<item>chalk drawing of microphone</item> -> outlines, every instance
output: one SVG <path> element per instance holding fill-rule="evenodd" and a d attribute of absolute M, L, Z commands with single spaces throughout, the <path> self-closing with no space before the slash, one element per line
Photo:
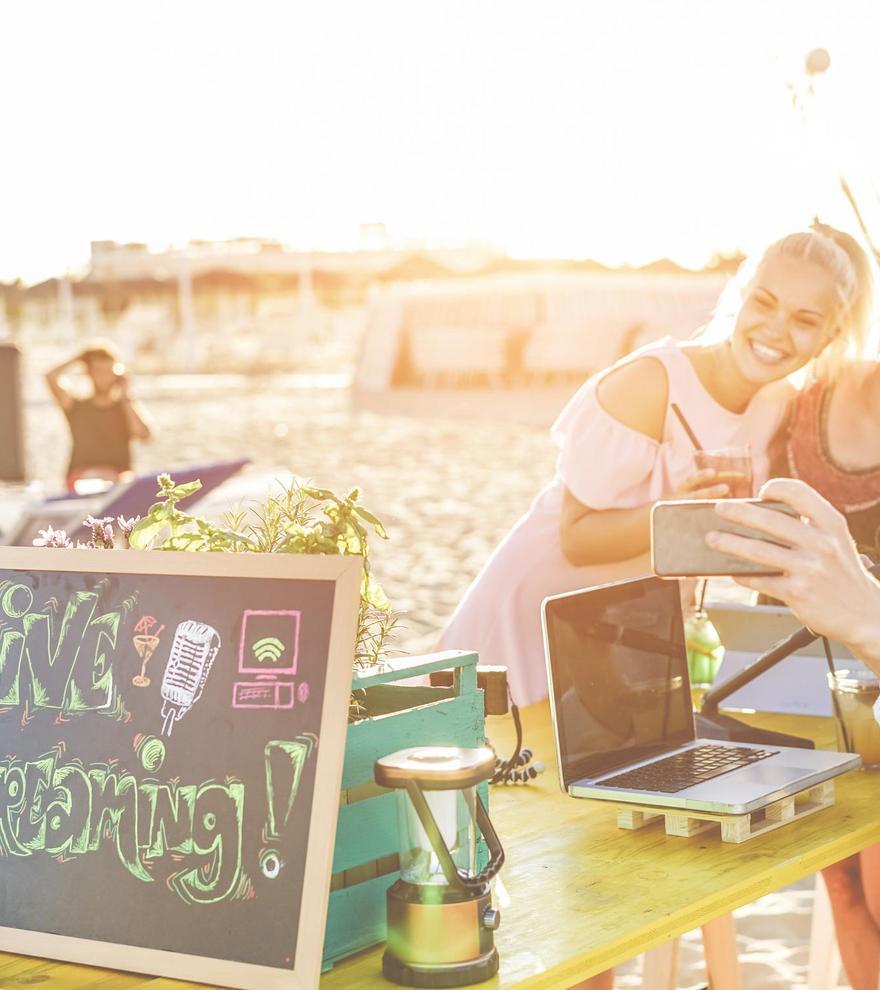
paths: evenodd
<path fill-rule="evenodd" d="M 205 684 L 221 642 L 218 632 L 209 625 L 193 620 L 187 620 L 180 623 L 176 630 L 161 684 L 162 707 L 161 714 L 164 720 L 161 733 L 170 737 L 175 722 L 183 717 L 200 698 Z"/>

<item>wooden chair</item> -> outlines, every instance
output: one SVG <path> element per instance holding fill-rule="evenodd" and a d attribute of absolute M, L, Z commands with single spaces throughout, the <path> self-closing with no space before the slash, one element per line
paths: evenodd
<path fill-rule="evenodd" d="M 726 914 L 701 927 L 704 953 L 711 990 L 741 990 L 742 986 L 736 942 L 735 921 L 732 914 Z M 677 986 L 677 972 L 679 940 L 674 939 L 645 953 L 642 978 L 642 990 L 674 990 Z"/>
<path fill-rule="evenodd" d="M 808 990 L 836 990 L 842 971 L 842 964 L 836 940 L 830 902 L 824 881 L 818 873 L 812 914 L 808 969 Z M 736 949 L 734 920 L 732 915 L 726 915 L 702 928 L 705 957 L 712 990 L 739 990 L 741 985 Z M 643 990 L 675 990 L 679 946 L 676 938 L 645 953 L 642 983 Z"/>
<path fill-rule="evenodd" d="M 821 874 L 817 874 L 811 924 L 808 969 L 808 990 L 832 990 L 837 987 L 842 970 L 842 964 L 836 938 L 830 902 L 826 886 Z"/>

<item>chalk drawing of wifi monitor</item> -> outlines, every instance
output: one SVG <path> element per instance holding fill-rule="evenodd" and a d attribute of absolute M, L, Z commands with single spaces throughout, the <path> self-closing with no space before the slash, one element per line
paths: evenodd
<path fill-rule="evenodd" d="M 234 683 L 232 704 L 234 708 L 288 709 L 293 707 L 297 698 L 301 701 L 305 700 L 307 689 L 306 683 L 296 684 L 301 615 L 299 610 L 248 610 L 243 611 L 239 651 L 238 671 L 242 678 Z"/>

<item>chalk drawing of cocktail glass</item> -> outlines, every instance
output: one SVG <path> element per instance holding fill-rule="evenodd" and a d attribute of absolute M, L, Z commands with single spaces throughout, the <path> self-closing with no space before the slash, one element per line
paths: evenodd
<path fill-rule="evenodd" d="M 133 635 L 133 644 L 141 662 L 141 671 L 132 678 L 133 685 L 140 687 L 150 686 L 151 680 L 146 675 L 146 668 L 160 641 L 160 635 L 164 628 L 164 624 L 154 633 L 144 632 Z"/>
<path fill-rule="evenodd" d="M 170 736 L 175 722 L 182 718 L 199 699 L 221 643 L 219 633 L 210 625 L 194 620 L 185 620 L 178 625 L 163 676 L 161 688 L 162 705 L 161 712 L 163 720 L 162 735 Z"/>

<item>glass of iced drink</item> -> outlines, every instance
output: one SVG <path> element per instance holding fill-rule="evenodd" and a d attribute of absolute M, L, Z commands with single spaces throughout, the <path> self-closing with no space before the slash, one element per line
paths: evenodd
<path fill-rule="evenodd" d="M 745 445 L 695 451 L 694 456 L 696 470 L 713 469 L 717 472 L 714 484 L 728 484 L 730 498 L 751 498 L 753 491 L 753 482 L 752 463 L 749 445 Z"/>
<path fill-rule="evenodd" d="M 833 676 L 829 671 L 827 676 L 835 703 L 838 750 L 858 753 L 862 758 L 864 767 L 869 769 L 880 767 L 880 728 L 874 716 L 874 706 L 880 695 L 880 681 L 876 675 L 864 669 L 836 671 Z"/>

